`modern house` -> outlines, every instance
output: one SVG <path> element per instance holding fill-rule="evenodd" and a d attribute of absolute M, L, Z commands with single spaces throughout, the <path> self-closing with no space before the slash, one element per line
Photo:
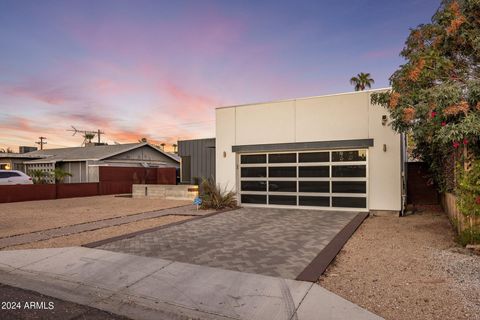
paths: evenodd
<path fill-rule="evenodd" d="M 234 190 L 241 205 L 246 206 L 312 208 L 335 210 L 348 210 L 365 211 L 384 210 L 398 212 L 402 210 L 404 201 L 404 158 L 404 137 L 393 130 L 389 125 L 388 111 L 370 102 L 370 95 L 377 90 L 364 91 L 288 100 L 216 108 L 216 180 L 221 186 Z"/>
<path fill-rule="evenodd" d="M 180 164 L 177 156 L 165 152 L 154 146 L 145 142 L 126 144 L 93 146 L 39 150 L 25 154 L 32 158 L 37 156 L 37 160 L 24 161 L 26 171 L 37 169 L 47 171 L 52 171 L 56 168 L 61 168 L 73 175 L 66 178 L 64 182 L 68 183 L 95 182 L 99 181 L 99 166 L 126 167 L 143 167 L 148 168 L 171 167 L 178 168 Z"/>
<path fill-rule="evenodd" d="M 180 182 L 187 184 L 199 184 L 203 178 L 209 179 L 210 178 L 215 179 L 215 138 L 209 138 L 207 139 L 199 139 L 178 141 L 178 154 L 181 159 L 181 167 L 180 174 L 181 172 Z"/>

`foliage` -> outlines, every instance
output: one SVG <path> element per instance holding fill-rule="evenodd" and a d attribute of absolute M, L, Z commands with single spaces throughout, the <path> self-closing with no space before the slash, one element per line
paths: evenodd
<path fill-rule="evenodd" d="M 55 168 L 52 173 L 53 176 L 57 184 L 58 183 L 62 183 L 65 178 L 67 177 L 71 177 L 73 175 L 61 168 Z"/>
<path fill-rule="evenodd" d="M 453 158 L 457 161 L 467 161 L 465 154 L 478 158 L 480 151 L 478 138 L 480 134 L 480 0 L 444 0 L 432 18 L 431 23 L 423 24 L 412 30 L 401 53 L 406 61 L 390 78 L 392 90 L 372 95 L 372 103 L 380 105 L 388 109 L 393 120 L 392 127 L 398 132 L 411 134 L 415 142 L 415 155 L 429 164 L 435 180 L 441 189 L 451 184 L 444 168 L 449 159 Z"/>
<path fill-rule="evenodd" d="M 468 244 L 480 244 L 480 231 L 474 228 L 469 228 L 465 230 L 464 230 L 458 235 L 457 240 L 462 246 L 464 246 Z"/>
<path fill-rule="evenodd" d="M 350 81 L 351 84 L 354 85 L 355 91 L 362 91 L 366 89 L 366 87 L 371 88 L 371 85 L 374 84 L 374 80 L 375 79 L 371 78 L 370 73 L 364 73 L 362 72 L 358 74 L 358 75 L 351 78 Z"/>
<path fill-rule="evenodd" d="M 91 141 L 94 137 L 95 139 L 95 134 L 87 132 L 85 134 L 84 132 L 83 138 L 86 140 L 88 140 L 88 143 L 91 143 Z"/>
<path fill-rule="evenodd" d="M 203 179 L 200 188 L 202 192 L 201 196 L 202 200 L 201 209 L 215 209 L 217 210 L 227 208 L 233 208 L 237 206 L 237 202 L 235 198 L 235 193 L 231 191 L 222 190 L 220 186 L 215 184 L 214 179 Z"/>
<path fill-rule="evenodd" d="M 457 196 L 458 207 L 461 213 L 467 216 L 480 216 L 480 160 L 476 160 L 473 164 L 469 171 L 462 170 L 458 183 Z"/>
<path fill-rule="evenodd" d="M 28 171 L 28 175 L 33 178 L 32 179 L 34 184 L 46 184 L 50 176 L 50 174 L 46 171 L 39 169 L 33 169 Z"/>
<path fill-rule="evenodd" d="M 14 153 L 14 152 L 11 148 L 7 147 L 8 148 L 0 148 L 0 153 Z"/>

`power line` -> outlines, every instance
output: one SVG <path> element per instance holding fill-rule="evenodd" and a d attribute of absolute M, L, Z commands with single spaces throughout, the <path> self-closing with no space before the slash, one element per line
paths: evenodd
<path fill-rule="evenodd" d="M 41 136 L 39 138 L 40 141 L 35 142 L 35 143 L 40 145 L 40 150 L 43 150 L 43 146 L 47 144 L 48 143 L 44 140 L 48 140 L 46 139 L 48 138 Z"/>

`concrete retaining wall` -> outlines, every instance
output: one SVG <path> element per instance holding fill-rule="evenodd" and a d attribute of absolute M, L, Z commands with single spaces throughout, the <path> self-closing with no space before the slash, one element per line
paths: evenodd
<path fill-rule="evenodd" d="M 163 185 L 141 184 L 134 184 L 132 188 L 132 194 L 133 198 L 141 198 L 143 197 L 159 199 L 184 200 L 192 200 L 198 196 L 198 185 Z"/>

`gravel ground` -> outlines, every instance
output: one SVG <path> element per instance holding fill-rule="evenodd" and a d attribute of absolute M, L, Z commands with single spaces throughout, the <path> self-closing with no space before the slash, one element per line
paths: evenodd
<path fill-rule="evenodd" d="M 34 201 L 0 204 L 0 237 L 4 237 L 64 226 L 88 222 L 133 214 L 191 204 L 190 201 L 171 200 L 159 199 L 147 199 L 107 196 L 90 197 L 50 200 Z"/>
<path fill-rule="evenodd" d="M 471 254 L 456 245 L 451 225 L 443 212 L 429 210 L 400 218 L 393 215 L 369 216 L 347 243 L 319 282 L 322 286 L 359 305 L 387 319 L 480 319 L 480 256 Z"/>
<path fill-rule="evenodd" d="M 5 248 L 4 250 L 31 249 L 48 248 L 60 247 L 79 246 L 89 243 L 105 239 L 146 229 L 192 218 L 191 216 L 164 216 L 157 218 L 143 220 L 122 225 L 104 228 L 92 231 L 84 232 L 62 237 L 55 238 L 47 240 L 14 246 Z"/>

